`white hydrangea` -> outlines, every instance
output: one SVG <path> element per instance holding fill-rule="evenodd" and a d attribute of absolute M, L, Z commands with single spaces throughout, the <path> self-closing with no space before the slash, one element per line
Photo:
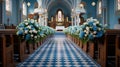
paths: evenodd
<path fill-rule="evenodd" d="M 34 19 L 31 19 L 31 23 L 34 23 Z"/>
<path fill-rule="evenodd" d="M 29 33 L 28 32 L 28 30 L 25 30 L 25 34 Z"/>
<path fill-rule="evenodd" d="M 86 22 L 82 24 L 87 25 L 88 25 L 88 22 Z"/>
<path fill-rule="evenodd" d="M 96 23 L 94 23 L 92 24 L 96 26 Z"/>
<path fill-rule="evenodd" d="M 36 39 L 37 39 L 37 36 L 33 37 Z"/>
<path fill-rule="evenodd" d="M 89 34 L 89 31 L 86 31 L 86 34 Z"/>
<path fill-rule="evenodd" d="M 35 30 L 32 31 L 35 33 L 37 33 L 37 31 Z"/>
<path fill-rule="evenodd" d="M 32 33 L 34 31 L 31 30 L 28 32 Z"/>
<path fill-rule="evenodd" d="M 93 19 L 93 21 L 97 21 L 97 19 Z"/>
<path fill-rule="evenodd" d="M 96 35 L 93 35 L 93 37 L 96 37 Z"/>
<path fill-rule="evenodd" d="M 94 31 L 93 34 L 96 34 L 98 32 Z"/>
<path fill-rule="evenodd" d="M 27 26 L 28 29 L 31 29 L 31 26 Z"/>
<path fill-rule="evenodd" d="M 33 34 L 31 34 L 31 37 L 33 37 Z"/>
<path fill-rule="evenodd" d="M 99 31 L 103 29 L 99 28 L 98 28 Z"/>
<path fill-rule="evenodd" d="M 28 25 L 28 23 L 25 23 L 25 25 Z"/>
<path fill-rule="evenodd" d="M 83 31 L 86 32 L 86 30 Z"/>
<path fill-rule="evenodd" d="M 96 21 L 96 24 L 99 24 L 99 21 Z"/>
<path fill-rule="evenodd" d="M 86 38 L 88 34 L 85 34 L 85 36 Z"/>
<path fill-rule="evenodd" d="M 91 29 L 89 27 L 85 27 L 87 28 L 85 29 L 89 31 Z"/>

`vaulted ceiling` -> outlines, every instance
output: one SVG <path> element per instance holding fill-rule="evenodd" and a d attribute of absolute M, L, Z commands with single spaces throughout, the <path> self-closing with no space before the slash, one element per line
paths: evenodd
<path fill-rule="evenodd" d="M 76 7 L 78 3 L 80 3 L 81 0 L 26 0 L 24 1 L 31 2 L 31 4 L 34 4 L 36 2 L 40 2 L 38 3 L 43 2 L 41 4 L 42 8 L 47 9 L 48 13 L 49 18 L 50 17 L 54 15 L 52 14 L 55 14 L 58 9 L 62 9 L 65 15 L 65 16 L 69 16 L 69 18 L 71 14 L 71 10 Z"/>
<path fill-rule="evenodd" d="M 42 4 L 43 8 L 45 8 L 49 9 L 56 4 L 60 6 L 63 5 L 64 5 L 70 9 L 75 7 L 76 6 L 77 0 L 42 0 Z"/>

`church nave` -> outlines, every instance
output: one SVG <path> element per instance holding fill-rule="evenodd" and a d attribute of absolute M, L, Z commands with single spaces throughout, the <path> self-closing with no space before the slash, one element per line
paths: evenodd
<path fill-rule="evenodd" d="M 45 43 L 41 44 L 43 45 L 41 46 L 31 55 L 30 56 L 30 57 L 23 62 L 17 65 L 17 67 L 100 67 L 97 63 L 82 51 L 79 47 L 74 44 L 76 43 L 74 43 L 68 39 L 66 37 L 63 33 L 64 32 L 56 32 L 56 34 L 51 38 L 46 40 Z"/>

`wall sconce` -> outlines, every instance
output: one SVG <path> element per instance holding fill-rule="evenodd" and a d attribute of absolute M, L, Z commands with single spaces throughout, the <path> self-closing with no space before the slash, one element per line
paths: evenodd
<path fill-rule="evenodd" d="M 94 2 L 92 2 L 91 5 L 94 6 L 97 4 Z"/>

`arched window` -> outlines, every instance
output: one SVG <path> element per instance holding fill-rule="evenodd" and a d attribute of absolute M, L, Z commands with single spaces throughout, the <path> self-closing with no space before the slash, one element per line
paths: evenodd
<path fill-rule="evenodd" d="M 23 10 L 23 12 L 22 10 L 23 15 L 27 16 L 27 6 L 25 2 L 24 2 L 22 6 Z"/>
<path fill-rule="evenodd" d="M 102 1 L 100 0 L 98 4 L 98 14 L 102 14 Z"/>
<path fill-rule="evenodd" d="M 12 9 L 12 0 L 5 0 L 6 4 L 5 7 L 6 5 L 6 14 L 9 15 L 11 13 Z"/>
<path fill-rule="evenodd" d="M 58 18 L 58 22 L 62 22 L 62 11 L 58 11 L 58 16 L 57 14 Z"/>

